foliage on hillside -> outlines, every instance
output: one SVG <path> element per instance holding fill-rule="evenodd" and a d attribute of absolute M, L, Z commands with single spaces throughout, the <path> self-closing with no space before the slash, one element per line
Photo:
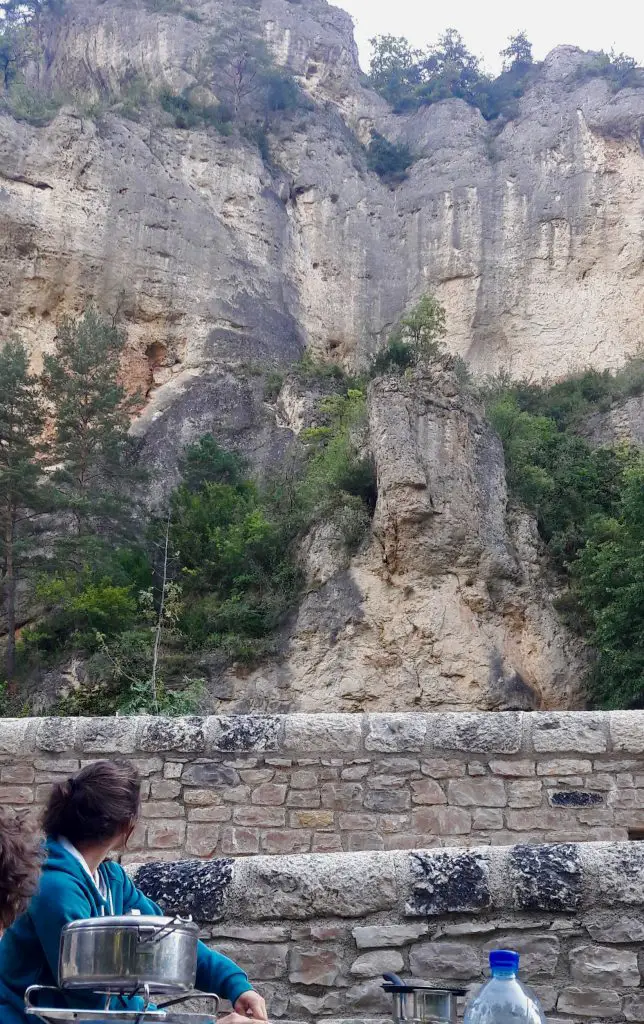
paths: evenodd
<path fill-rule="evenodd" d="M 534 62 L 531 45 L 524 31 L 511 37 L 500 55 L 503 60 L 502 73 L 494 78 L 483 70 L 478 58 L 469 51 L 460 33 L 451 27 L 434 44 L 424 49 L 414 49 L 405 37 L 382 35 L 371 39 L 372 49 L 370 83 L 399 113 L 420 108 L 448 98 L 459 98 L 479 109 L 486 120 L 510 120 L 518 114 L 518 100 L 536 80 L 540 65 Z M 644 85 L 644 76 L 634 60 L 624 54 L 599 52 L 593 56 L 572 78 L 572 85 L 593 77 L 602 77 L 608 80 L 614 90 Z"/>
<path fill-rule="evenodd" d="M 590 371 L 553 385 L 515 384 L 503 379 L 488 384 L 486 395 L 488 414 L 504 444 L 509 489 L 513 498 L 534 512 L 553 567 L 568 588 L 559 605 L 570 624 L 579 630 L 597 654 L 589 682 L 591 696 L 602 707 L 638 706 L 644 699 L 644 457 L 640 448 L 624 445 L 593 448 L 577 431 L 583 419 L 593 412 L 609 409 L 613 403 L 644 392 L 644 358 L 637 357 L 618 373 Z"/>
<path fill-rule="evenodd" d="M 4 677 L 11 689 L 21 678 L 75 659 L 84 662 L 92 685 L 73 690 L 59 703 L 59 713 L 88 714 L 141 711 L 177 713 L 193 707 L 202 689 L 196 666 L 205 657 L 251 664 L 275 650 L 280 627 L 298 599 L 303 581 L 298 557 L 302 539 L 316 523 L 333 521 L 349 549 L 364 537 L 375 502 L 374 469 L 362 448 L 366 414 L 364 392 L 340 372 L 326 375 L 332 391 L 320 403 L 317 427 L 304 432 L 301 452 L 261 486 L 252 479 L 243 460 L 207 436 L 186 450 L 181 464 L 182 482 L 170 495 L 166 509 L 150 520 L 135 500 L 140 473 L 136 470 L 127 432 L 131 402 L 117 381 L 123 337 L 117 327 L 90 308 L 80 321 L 60 324 L 55 354 L 47 357 L 40 380 L 29 375 L 25 350 L 16 342 L 0 347 L 3 388 L 0 405 L 0 439 L 6 439 L 6 473 L 0 460 L 0 481 L 15 481 L 0 508 L 3 530 L 0 553 L 12 572 L 1 571 L 0 586 L 6 623 L 15 624 L 17 586 L 29 593 L 33 620 L 6 652 Z M 317 373 L 311 359 L 302 366 L 301 373 Z M 43 440 L 44 407 L 51 423 Z M 40 542 L 31 525 L 40 523 Z"/>

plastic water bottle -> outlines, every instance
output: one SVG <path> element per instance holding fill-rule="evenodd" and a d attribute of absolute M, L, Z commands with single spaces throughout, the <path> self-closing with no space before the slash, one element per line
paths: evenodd
<path fill-rule="evenodd" d="M 545 1018 L 537 999 L 518 981 L 519 953 L 506 950 L 497 950 L 491 952 L 489 957 L 491 973 L 491 977 L 478 994 L 467 1006 L 464 1017 L 464 1024 L 541 1024 L 545 1024 Z"/>

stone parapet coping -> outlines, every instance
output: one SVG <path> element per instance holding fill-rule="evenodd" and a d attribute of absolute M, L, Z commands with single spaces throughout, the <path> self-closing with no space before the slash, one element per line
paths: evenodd
<path fill-rule="evenodd" d="M 616 711 L 608 712 L 532 712 L 328 714 L 257 715 L 171 718 L 136 717 L 0 719 L 0 755 L 26 756 L 32 753 L 77 753 L 94 757 L 105 755 L 138 755 L 168 752 L 196 756 L 223 753 L 272 752 L 289 756 L 345 756 L 376 753 L 417 752 L 422 754 L 456 752 L 511 755 L 536 753 L 597 754 L 614 752 L 644 755 L 644 711 Z"/>

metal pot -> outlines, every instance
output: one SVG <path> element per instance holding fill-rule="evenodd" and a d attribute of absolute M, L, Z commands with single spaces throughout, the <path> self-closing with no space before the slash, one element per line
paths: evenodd
<path fill-rule="evenodd" d="M 192 991 L 196 981 L 198 927 L 190 921 L 177 918 L 127 915 L 74 921 L 64 927 L 61 937 L 59 965 L 59 986 L 67 990 L 88 990 L 102 994 L 131 994 L 147 989 L 152 994 L 172 994 Z"/>
<path fill-rule="evenodd" d="M 457 1024 L 457 998 L 466 994 L 464 989 L 447 989 L 435 987 L 426 982 L 414 979 L 402 980 L 393 974 L 385 974 L 384 991 L 391 995 L 393 1000 L 393 1010 L 392 1017 L 395 1024 L 418 1022 L 442 1022 L 446 1024 Z"/>

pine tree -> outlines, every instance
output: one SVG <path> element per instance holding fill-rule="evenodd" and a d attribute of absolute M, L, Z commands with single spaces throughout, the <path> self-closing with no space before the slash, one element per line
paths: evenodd
<path fill-rule="evenodd" d="M 128 431 L 134 399 L 128 397 L 118 378 L 125 336 L 114 324 L 104 319 L 94 307 L 90 307 L 79 321 L 67 319 L 59 327 L 54 354 L 45 356 L 42 382 L 45 396 L 50 406 L 54 428 L 52 443 L 53 478 L 59 490 L 61 507 L 69 515 L 70 529 L 61 546 L 67 565 L 77 570 L 100 560 L 102 551 L 106 556 L 119 541 L 131 535 L 133 519 L 133 483 L 137 476 L 131 458 L 132 447 Z"/>
<path fill-rule="evenodd" d="M 5 676 L 11 686 L 15 673 L 16 596 L 18 583 L 34 561 L 33 538 L 41 514 L 47 510 L 49 491 L 39 455 L 40 440 L 45 420 L 36 378 L 29 373 L 29 362 L 26 350 L 20 342 L 7 342 L 0 350 L 0 587 L 3 599 L 7 637 L 5 660 Z"/>

